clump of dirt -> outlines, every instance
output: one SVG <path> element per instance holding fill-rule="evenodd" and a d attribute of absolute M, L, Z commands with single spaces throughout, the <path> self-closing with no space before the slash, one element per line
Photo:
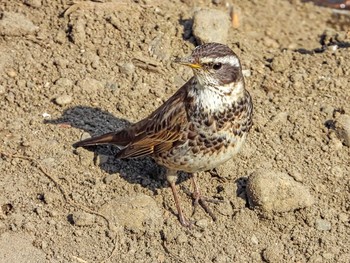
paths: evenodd
<path fill-rule="evenodd" d="M 5 1 L 0 7 L 0 130 L 2 145 L 0 149 L 0 244 L 20 244 L 19 251 L 10 251 L 8 246 L 0 246 L 0 262 L 7 262 L 184 262 L 348 262 L 350 255 L 349 199 L 350 149 L 339 136 L 336 121 L 350 115 L 350 51 L 350 38 L 348 28 L 349 14 L 297 1 L 196 1 L 83 1 L 72 4 L 68 1 Z M 255 111 L 253 128 L 241 154 L 217 169 L 217 175 L 202 172 L 198 177 L 203 194 L 224 201 L 211 207 L 219 219 L 214 223 L 203 210 L 197 209 L 192 216 L 191 199 L 180 189 L 181 197 L 185 212 L 195 222 L 193 229 L 184 229 L 178 222 L 171 193 L 163 179 L 162 170 L 150 159 L 114 160 L 116 149 L 108 146 L 89 150 L 83 149 L 74 150 L 71 145 L 85 132 L 94 135 L 118 129 L 147 116 L 177 90 L 193 73 L 172 63 L 172 58 L 189 54 L 196 44 L 192 29 L 194 13 L 201 8 L 217 9 L 232 15 L 232 10 L 239 10 L 239 23 L 229 29 L 227 43 L 240 57 L 245 73 L 247 87 L 253 98 Z M 257 170 L 287 174 L 312 195 L 313 205 L 285 212 L 272 211 L 265 218 L 247 202 L 246 180 Z M 186 175 L 180 175 L 181 186 L 190 187 Z"/>

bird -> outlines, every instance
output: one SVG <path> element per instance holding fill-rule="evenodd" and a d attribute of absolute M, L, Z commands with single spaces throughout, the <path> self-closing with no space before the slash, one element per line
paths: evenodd
<path fill-rule="evenodd" d="M 160 165 L 166 167 L 166 179 L 172 191 L 179 221 L 184 227 L 190 227 L 192 223 L 183 212 L 176 186 L 179 172 L 184 172 L 190 175 L 193 186 L 193 195 L 194 205 L 198 204 L 215 220 L 215 216 L 207 205 L 207 201 L 212 201 L 201 194 L 197 178 L 197 173 L 213 169 L 231 159 L 239 152 L 252 126 L 253 108 L 252 98 L 246 88 L 242 71 L 241 63 L 237 55 L 226 45 L 218 43 L 206 43 L 196 47 L 189 56 L 174 59 L 174 62 L 190 67 L 194 75 L 164 103 L 147 117 L 123 129 L 86 139 L 73 144 L 74 147 L 83 147 L 104 144 L 116 145 L 120 149 L 115 158 L 133 158 L 150 156 Z"/>

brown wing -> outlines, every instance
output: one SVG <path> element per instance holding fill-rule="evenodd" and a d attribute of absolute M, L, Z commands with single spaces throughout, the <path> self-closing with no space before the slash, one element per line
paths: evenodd
<path fill-rule="evenodd" d="M 73 145 L 75 147 L 80 147 L 103 144 L 114 144 L 123 149 L 116 155 L 120 158 L 137 157 L 153 154 L 158 154 L 162 152 L 170 150 L 174 145 L 179 143 L 181 139 L 181 131 L 187 124 L 188 120 L 187 115 L 188 101 L 187 97 L 188 87 L 193 79 L 191 79 L 160 107 L 156 110 L 148 117 L 136 123 L 125 129 L 116 132 L 112 132 L 78 142 Z"/>
<path fill-rule="evenodd" d="M 121 158 L 138 157 L 154 154 L 169 150 L 181 140 L 181 132 L 184 126 L 186 126 L 188 121 L 186 108 L 187 89 L 187 85 L 189 85 L 189 81 L 171 97 L 171 98 L 155 111 L 147 118 L 139 122 L 124 130 L 124 132 L 128 133 L 130 139 L 130 143 L 118 153 L 117 157 Z"/>

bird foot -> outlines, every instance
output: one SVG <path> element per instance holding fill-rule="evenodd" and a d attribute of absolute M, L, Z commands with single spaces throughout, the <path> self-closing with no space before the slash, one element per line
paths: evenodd
<path fill-rule="evenodd" d="M 184 188 L 183 189 L 183 190 L 185 193 L 193 198 L 193 210 L 192 215 L 194 215 L 198 206 L 198 205 L 202 207 L 205 212 L 215 221 L 217 220 L 216 216 L 214 214 L 208 206 L 207 203 L 212 203 L 217 204 L 222 202 L 223 201 L 211 198 L 210 198 L 203 196 L 198 192 L 190 192 L 188 189 Z"/>
<path fill-rule="evenodd" d="M 217 220 L 216 216 L 214 214 L 208 206 L 207 204 L 208 202 L 211 203 L 217 204 L 221 202 L 222 201 L 211 198 L 206 197 L 201 195 L 200 193 L 195 192 L 192 194 L 193 202 L 193 211 L 192 215 L 194 214 L 199 204 L 208 215 L 215 221 Z"/>
<path fill-rule="evenodd" d="M 178 215 L 179 220 L 182 226 L 189 228 L 192 228 L 193 224 L 193 222 L 187 219 L 183 214 L 184 213 L 182 213 Z"/>

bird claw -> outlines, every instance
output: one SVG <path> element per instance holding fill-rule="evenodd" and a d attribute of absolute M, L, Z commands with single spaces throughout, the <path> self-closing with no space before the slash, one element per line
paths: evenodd
<path fill-rule="evenodd" d="M 183 190 L 185 193 L 193 198 L 193 207 L 192 216 L 194 215 L 198 206 L 201 206 L 206 213 L 215 221 L 217 220 L 216 216 L 214 214 L 208 206 L 207 204 L 208 202 L 211 203 L 218 204 L 224 201 L 220 200 L 219 200 L 202 196 L 199 192 L 195 192 L 191 193 L 188 189 L 184 187 Z"/>
<path fill-rule="evenodd" d="M 182 226 L 189 228 L 192 228 L 193 226 L 193 221 L 188 220 L 184 215 L 180 215 L 179 213 L 179 220 Z"/>
<path fill-rule="evenodd" d="M 223 201 L 205 197 L 197 193 L 193 193 L 192 195 L 194 200 L 193 201 L 193 212 L 192 214 L 193 216 L 196 210 L 196 206 L 197 208 L 199 204 L 208 215 L 215 221 L 217 220 L 217 218 L 207 204 L 208 202 L 216 204 L 220 203 Z"/>

